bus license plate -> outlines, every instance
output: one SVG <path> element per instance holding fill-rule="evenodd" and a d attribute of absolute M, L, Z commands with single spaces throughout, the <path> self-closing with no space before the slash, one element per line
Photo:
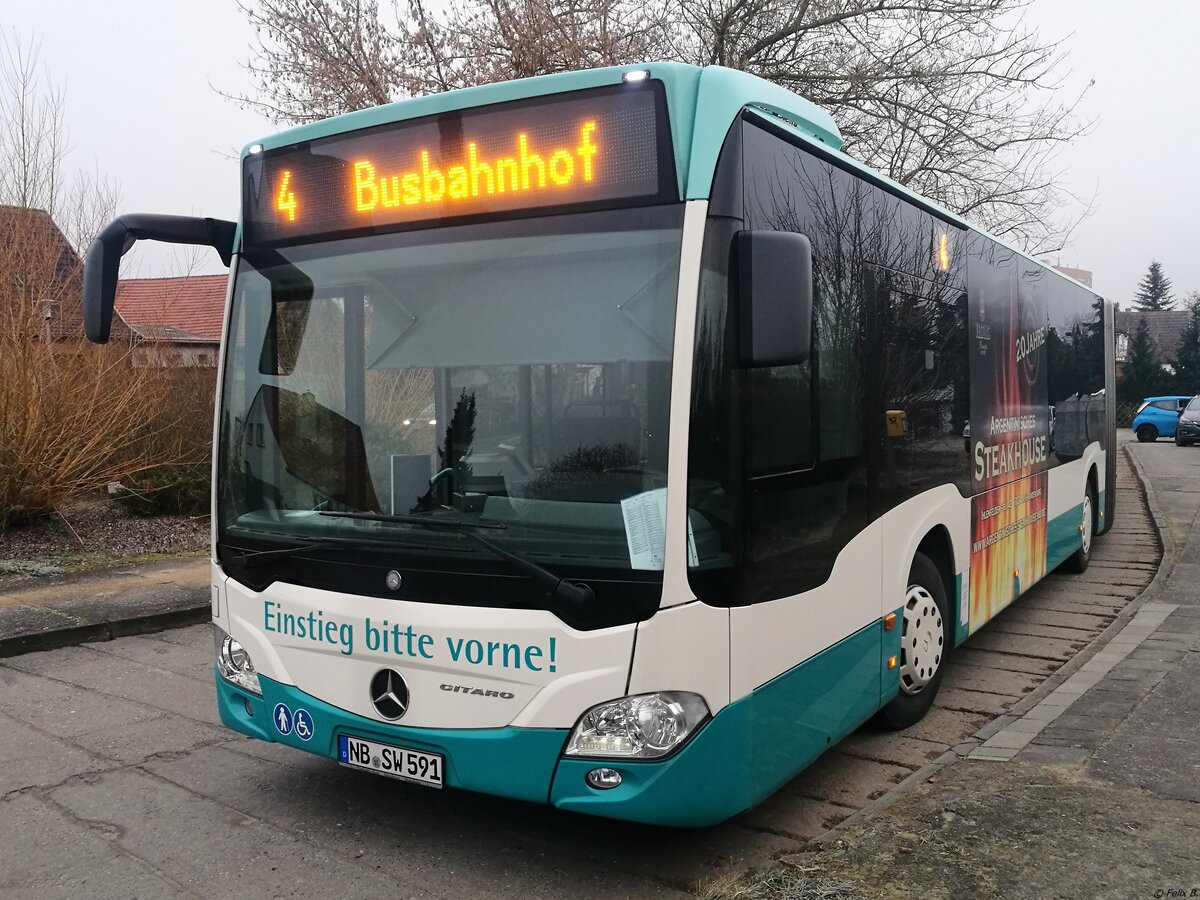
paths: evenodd
<path fill-rule="evenodd" d="M 379 743 L 345 735 L 339 735 L 339 762 L 344 766 L 361 769 L 411 782 L 438 788 L 443 787 L 444 759 L 440 755 Z"/>

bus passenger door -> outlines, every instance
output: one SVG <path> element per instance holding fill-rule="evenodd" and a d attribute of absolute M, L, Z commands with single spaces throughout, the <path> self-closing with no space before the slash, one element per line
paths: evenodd
<path fill-rule="evenodd" d="M 743 369 L 739 374 L 746 534 L 739 602 L 731 611 L 734 695 L 752 689 L 758 702 L 756 753 L 769 757 L 757 761 L 768 771 L 785 762 L 803 765 L 878 709 L 882 642 L 879 617 L 881 541 L 871 516 L 871 492 L 863 422 L 863 312 L 858 281 L 828 279 L 833 266 L 820 256 L 826 246 L 814 239 L 814 348 L 809 360 L 797 365 Z M 769 739 L 777 730 L 790 733 L 790 743 Z"/>

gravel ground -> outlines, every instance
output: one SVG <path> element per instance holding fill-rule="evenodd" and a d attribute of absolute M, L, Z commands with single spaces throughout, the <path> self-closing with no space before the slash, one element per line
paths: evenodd
<path fill-rule="evenodd" d="M 144 517 L 135 515 L 119 504 L 104 497 L 79 503 L 62 511 L 63 515 L 54 515 L 0 532 L 0 585 L 49 575 L 103 568 L 136 561 L 197 554 L 206 550 L 209 538 L 209 517 L 162 516 Z"/>

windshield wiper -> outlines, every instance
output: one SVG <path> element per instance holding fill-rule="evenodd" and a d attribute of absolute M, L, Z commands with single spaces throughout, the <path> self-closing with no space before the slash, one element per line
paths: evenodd
<path fill-rule="evenodd" d="M 365 512 L 341 512 L 321 511 L 322 516 L 415 525 L 431 528 L 449 528 L 458 530 L 499 557 L 530 576 L 554 597 L 576 608 L 584 607 L 594 599 L 594 593 L 588 585 L 569 582 L 539 564 L 510 552 L 475 533 L 474 529 L 504 530 L 508 526 L 497 524 L 472 522 L 459 519 L 429 517 L 410 515 L 393 515 Z"/>
<path fill-rule="evenodd" d="M 379 513 L 355 511 L 319 511 L 320 516 L 404 524 L 413 524 L 425 526 L 440 526 L 454 528 L 473 528 L 499 530 L 506 530 L 508 526 L 501 524 L 471 522 L 454 518 L 437 518 L 413 515 L 396 515 Z"/>
<path fill-rule="evenodd" d="M 230 555 L 229 564 L 232 568 L 239 569 L 253 568 L 315 550 L 342 549 L 347 549 L 350 545 L 344 543 L 331 541 L 319 541 L 291 547 L 262 551 L 242 551 L 237 555 Z"/>
<path fill-rule="evenodd" d="M 261 551 L 248 551 L 227 547 L 231 551 L 236 550 L 236 555 L 231 554 L 228 561 L 230 568 L 241 570 L 262 566 L 317 550 L 326 551 L 330 550 L 343 551 L 368 549 L 374 551 L 395 549 L 384 542 L 337 539 L 326 539 L 307 542 L 297 546 Z M 431 549 L 427 544 L 416 547 L 410 546 L 405 549 Z"/>

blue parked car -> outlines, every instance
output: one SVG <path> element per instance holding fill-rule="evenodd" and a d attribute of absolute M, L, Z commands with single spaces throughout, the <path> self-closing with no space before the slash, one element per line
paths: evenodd
<path fill-rule="evenodd" d="M 1174 438 L 1180 414 L 1193 397 L 1173 395 L 1145 398 L 1139 407 L 1133 421 L 1133 428 L 1139 441 L 1146 442 L 1154 441 L 1161 437 Z"/>

